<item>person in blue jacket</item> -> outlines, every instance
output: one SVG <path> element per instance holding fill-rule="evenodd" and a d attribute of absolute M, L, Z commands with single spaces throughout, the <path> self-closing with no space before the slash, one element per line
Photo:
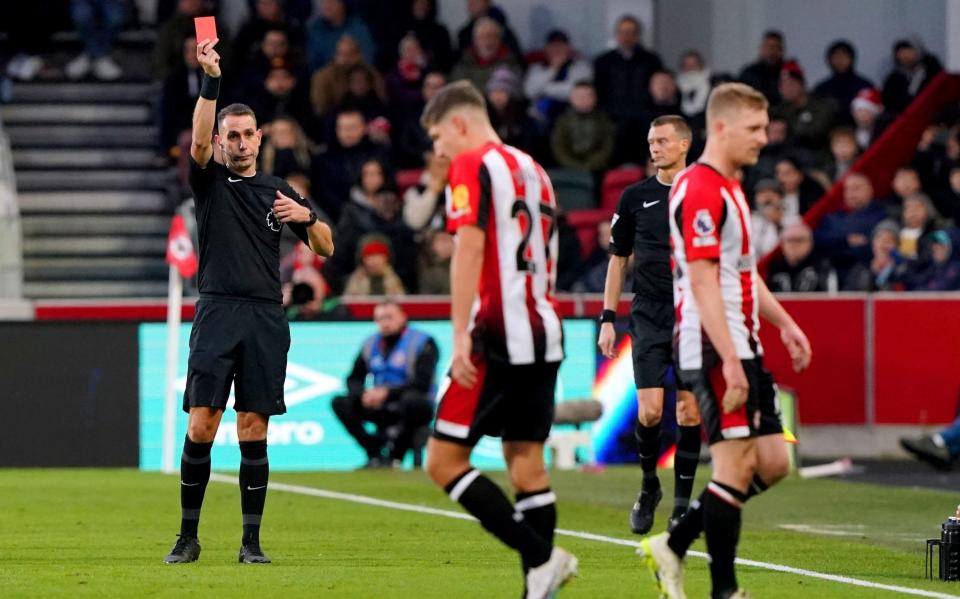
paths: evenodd
<path fill-rule="evenodd" d="M 349 434 L 354 437 L 367 454 L 366 468 L 389 467 L 400 462 L 408 450 L 412 448 L 414 434 L 432 421 L 434 406 L 433 397 L 435 372 L 439 354 L 437 344 L 428 334 L 407 326 L 407 316 L 400 305 L 388 299 L 375 307 L 374 320 L 379 331 L 365 340 L 346 382 L 347 394 L 333 399 L 332 408 Z M 376 433 L 368 432 L 363 424 L 370 421 L 376 425 Z M 368 377 L 373 381 L 371 386 L 366 385 Z"/>
<path fill-rule="evenodd" d="M 859 263 L 868 264 L 872 256 L 870 239 L 875 226 L 887 217 L 884 208 L 875 200 L 873 187 L 869 178 L 861 173 L 851 172 L 844 177 L 843 210 L 826 215 L 815 232 L 816 247 L 828 257 L 838 273 L 840 280 L 844 279 L 853 266 Z"/>

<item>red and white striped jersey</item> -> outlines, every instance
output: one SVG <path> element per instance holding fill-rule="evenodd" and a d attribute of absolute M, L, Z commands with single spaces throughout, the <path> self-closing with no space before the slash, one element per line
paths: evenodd
<path fill-rule="evenodd" d="M 514 364 L 561 361 L 564 357 L 562 326 L 553 294 L 556 280 L 556 262 L 559 246 L 555 220 L 556 202 L 552 187 L 544 170 L 527 154 L 510 146 L 488 143 L 479 149 L 459 155 L 451 163 L 446 204 L 448 230 L 455 234 L 460 227 L 470 225 L 484 229 L 486 240 L 478 296 L 473 305 L 470 326 L 478 348 L 491 358 Z"/>
<path fill-rule="evenodd" d="M 695 163 L 677 175 L 673 183 L 670 196 L 670 219 L 674 297 L 676 312 L 676 340 L 680 370 L 699 369 L 704 366 L 705 356 L 716 355 L 704 330 L 689 283 L 688 264 L 693 261 L 705 259 L 718 261 L 721 293 L 730 334 L 738 355 L 742 359 L 750 359 L 763 354 L 759 336 L 759 308 L 756 263 L 751 249 L 750 210 L 740 184 L 736 180 L 727 178 L 713 168 L 703 163 Z"/>

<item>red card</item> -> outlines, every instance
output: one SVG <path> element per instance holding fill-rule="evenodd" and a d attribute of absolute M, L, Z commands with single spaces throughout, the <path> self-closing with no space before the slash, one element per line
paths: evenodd
<path fill-rule="evenodd" d="M 194 19 L 195 23 L 196 39 L 198 43 L 206 39 L 208 39 L 212 41 L 218 39 L 216 30 L 215 17 L 211 16 L 205 17 L 197 17 Z"/>

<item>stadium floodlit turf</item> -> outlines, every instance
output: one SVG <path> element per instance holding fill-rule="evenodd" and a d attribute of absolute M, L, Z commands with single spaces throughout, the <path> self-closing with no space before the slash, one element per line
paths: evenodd
<path fill-rule="evenodd" d="M 271 489 L 261 539 L 273 565 L 251 566 L 236 564 L 240 535 L 239 492 L 234 484 L 210 482 L 200 528 L 202 555 L 198 563 L 174 567 L 161 562 L 174 542 L 179 522 L 177 477 L 125 470 L 0 470 L 0 512 L 3 522 L 0 538 L 0 597 L 305 597 L 422 598 L 519 597 L 521 589 L 518 560 L 474 522 Z M 941 491 L 886 487 L 832 480 L 788 480 L 746 507 L 739 555 L 748 559 L 934 592 L 927 596 L 960 595 L 960 585 L 923 579 L 924 538 L 937 536 L 939 524 L 954 511 L 957 495 Z M 613 468 L 597 473 L 555 472 L 561 528 L 635 541 L 626 526 L 639 475 L 637 468 Z M 559 536 L 557 542 L 579 556 L 582 576 L 562 592 L 560 597 L 656 597 L 650 578 L 630 547 L 601 541 Z M 273 474 L 272 481 L 460 512 L 421 472 L 367 471 L 351 473 Z M 741 565 L 740 583 L 758 598 L 835 598 L 896 597 L 898 593 Z M 709 583 L 705 560 L 688 558 L 687 590 L 689 597 L 708 597 Z M 672 471 L 664 471 L 665 497 L 657 516 L 657 531 L 665 525 L 670 505 Z M 709 473 L 701 468 L 698 489 Z M 702 540 L 693 549 L 703 550 Z"/>

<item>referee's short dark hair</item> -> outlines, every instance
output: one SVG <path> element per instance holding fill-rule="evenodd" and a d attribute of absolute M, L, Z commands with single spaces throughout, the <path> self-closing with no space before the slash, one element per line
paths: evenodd
<path fill-rule="evenodd" d="M 682 116 L 678 115 L 663 115 L 654 119 L 651 123 L 650 127 L 656 127 L 666 125 L 673 125 L 675 131 L 680 138 L 690 140 L 692 139 L 692 132 L 690 126 Z"/>
<path fill-rule="evenodd" d="M 239 116 L 246 115 L 252 117 L 256 126 L 256 116 L 252 108 L 245 104 L 239 103 L 233 103 L 222 108 L 217 114 L 217 127 L 221 126 L 226 116 Z"/>
<path fill-rule="evenodd" d="M 475 107 L 486 112 L 486 102 L 482 93 L 469 80 L 460 80 L 443 86 L 437 93 L 426 105 L 421 116 L 421 125 L 426 129 L 440 122 L 453 109 L 463 106 Z"/>

